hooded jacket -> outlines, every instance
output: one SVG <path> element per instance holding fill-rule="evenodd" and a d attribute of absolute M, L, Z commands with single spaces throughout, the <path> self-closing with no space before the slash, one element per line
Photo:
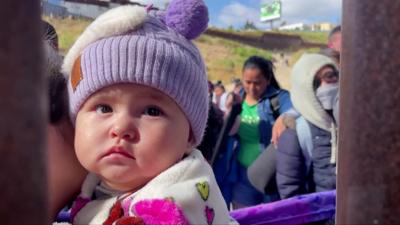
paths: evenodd
<path fill-rule="evenodd" d="M 318 54 L 304 54 L 296 63 L 292 70 L 291 77 L 292 88 L 291 91 L 291 98 L 293 106 L 308 123 L 311 132 L 313 149 L 311 151 L 311 168 L 307 171 L 305 160 L 295 131 L 289 129 L 283 133 L 278 145 L 277 158 L 277 182 L 279 191 L 282 199 L 314 190 L 314 182 L 316 191 L 332 190 L 336 188 L 336 151 L 337 147 L 336 136 L 336 125 L 334 120 L 323 108 L 316 95 L 313 85 L 314 78 L 318 71 L 325 66 L 331 66 L 336 69 L 335 62 L 325 56 Z"/>
<path fill-rule="evenodd" d="M 279 115 L 280 115 L 288 111 L 292 108 L 292 103 L 290 100 L 290 94 L 285 90 L 277 88 L 273 86 L 269 86 L 263 94 L 259 101 L 257 107 L 257 111 L 260 118 L 260 122 L 258 127 L 260 134 L 260 139 L 261 149 L 263 150 L 270 144 L 272 135 L 272 128 L 274 124 L 276 119 L 273 114 L 271 107 L 270 99 L 275 96 L 279 97 L 278 98 L 279 106 Z"/>

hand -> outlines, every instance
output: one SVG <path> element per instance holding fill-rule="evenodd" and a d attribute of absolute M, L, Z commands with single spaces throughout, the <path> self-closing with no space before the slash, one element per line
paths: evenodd
<path fill-rule="evenodd" d="M 279 116 L 275 122 L 273 127 L 272 130 L 272 134 L 271 143 L 275 146 L 273 147 L 277 148 L 278 142 L 280 136 L 287 127 L 285 126 L 284 121 L 284 116 L 282 115 L 280 116 Z"/>

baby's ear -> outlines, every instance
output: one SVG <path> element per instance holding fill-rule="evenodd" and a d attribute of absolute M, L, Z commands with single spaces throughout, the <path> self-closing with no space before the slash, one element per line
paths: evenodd
<path fill-rule="evenodd" d="M 192 152 L 192 151 L 195 145 L 195 139 L 192 131 L 190 131 L 187 144 L 187 151 L 184 153 L 189 154 Z"/>

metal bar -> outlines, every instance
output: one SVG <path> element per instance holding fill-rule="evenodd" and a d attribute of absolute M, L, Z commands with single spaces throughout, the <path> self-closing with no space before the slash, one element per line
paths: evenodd
<path fill-rule="evenodd" d="M 339 149 L 337 209 L 337 224 L 400 224 L 400 128 L 400 47 L 400 18 L 398 14 L 400 10 L 400 1 L 384 0 L 367 0 L 363 1 L 345 0 L 343 4 L 343 36 L 341 83 Z"/>
<path fill-rule="evenodd" d="M 0 20 L 3 24 L 0 28 L 0 151 L 0 197 L 1 201 L 0 208 L 0 224 L 49 224 L 48 218 L 45 155 L 45 141 L 46 107 L 45 94 L 47 90 L 41 66 L 42 59 L 41 55 L 40 4 L 38 0 L 29 1 L 19 0 L 4 0 L 0 9 Z"/>

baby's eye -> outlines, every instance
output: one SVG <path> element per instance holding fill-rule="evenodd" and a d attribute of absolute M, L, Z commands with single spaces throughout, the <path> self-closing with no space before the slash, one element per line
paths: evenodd
<path fill-rule="evenodd" d="M 111 113 L 113 110 L 109 105 L 101 104 L 97 106 L 96 107 L 96 112 L 102 114 L 107 113 Z"/>
<path fill-rule="evenodd" d="M 163 115 L 162 114 L 161 108 L 160 110 L 158 107 L 154 106 L 150 106 L 146 108 L 144 112 L 145 115 L 151 116 L 155 117 Z"/>

